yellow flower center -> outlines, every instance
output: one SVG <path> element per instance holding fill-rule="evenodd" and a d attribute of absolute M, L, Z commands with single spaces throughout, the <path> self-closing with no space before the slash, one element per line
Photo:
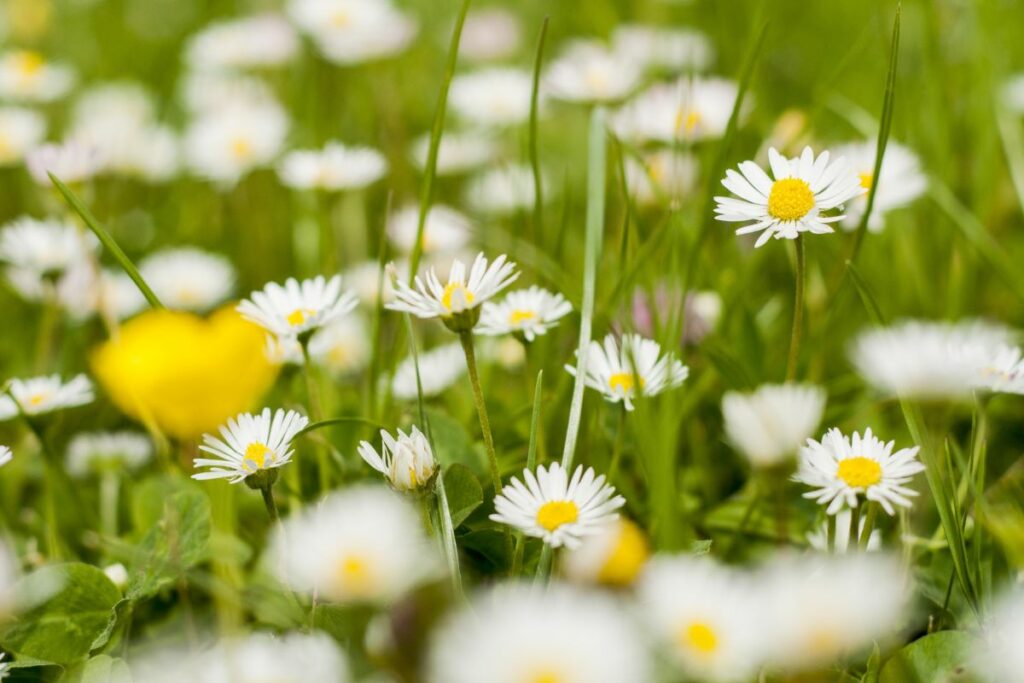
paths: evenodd
<path fill-rule="evenodd" d="M 882 469 L 878 461 L 860 456 L 845 459 L 839 462 L 837 476 L 852 488 L 866 488 L 879 483 L 882 478 Z"/>
<path fill-rule="evenodd" d="M 27 79 L 33 77 L 39 73 L 45 65 L 45 59 L 39 53 L 32 51 L 21 51 L 16 58 L 16 70 L 20 76 Z"/>
<path fill-rule="evenodd" d="M 571 501 L 550 501 L 541 506 L 537 513 L 537 523 L 549 532 L 553 531 L 565 524 L 572 523 L 578 519 L 578 509 L 575 503 Z"/>
<path fill-rule="evenodd" d="M 47 396 L 45 393 L 39 393 L 31 396 L 28 400 L 28 404 L 32 407 L 38 407 L 47 400 Z"/>
<path fill-rule="evenodd" d="M 695 621 L 681 629 L 679 636 L 679 642 L 685 648 L 704 656 L 712 655 L 718 648 L 719 640 L 714 629 L 707 622 Z"/>
<path fill-rule="evenodd" d="M 680 108 L 676 114 L 674 128 L 677 136 L 684 133 L 688 135 L 692 134 L 695 129 L 700 123 L 702 118 L 699 112 L 695 110 L 689 110 L 685 108 Z"/>
<path fill-rule="evenodd" d="M 783 221 L 794 221 L 803 218 L 814 208 L 814 196 L 807 182 L 798 178 L 789 178 L 775 181 L 772 186 L 768 199 L 768 211 L 771 216 Z"/>
<path fill-rule="evenodd" d="M 609 387 L 614 392 L 616 390 L 624 394 L 628 394 L 634 389 L 637 377 L 631 372 L 619 372 L 611 375 L 608 380 Z M 641 377 L 639 380 L 640 387 L 643 388 L 645 384 L 645 380 Z"/>
<path fill-rule="evenodd" d="M 348 12 L 340 9 L 331 16 L 330 23 L 334 28 L 343 28 L 351 24 L 351 18 Z"/>
<path fill-rule="evenodd" d="M 442 305 L 450 312 L 460 312 L 471 306 L 475 298 L 473 294 L 462 284 L 453 282 L 447 284 L 441 298 Z"/>
<path fill-rule="evenodd" d="M 274 456 L 274 452 L 264 444 L 257 442 L 253 442 L 248 445 L 243 456 L 243 466 L 246 471 L 253 472 L 264 469 L 273 462 Z"/>
<path fill-rule="evenodd" d="M 513 310 L 509 316 L 509 324 L 515 326 L 535 319 L 537 315 L 534 311 L 524 310 Z"/>
<path fill-rule="evenodd" d="M 286 321 L 293 327 L 299 326 L 305 323 L 308 317 L 312 316 L 315 312 L 310 309 L 296 309 L 286 316 Z"/>
<path fill-rule="evenodd" d="M 253 151 L 251 142 L 244 138 L 236 138 L 231 143 L 231 152 L 236 159 L 241 160 L 245 160 L 251 157 Z"/>
<path fill-rule="evenodd" d="M 335 578 L 342 590 L 354 595 L 368 595 L 372 590 L 373 584 L 369 562 L 364 558 L 354 554 L 343 557 L 336 567 Z"/>
<path fill-rule="evenodd" d="M 619 533 L 611 552 L 607 558 L 598 575 L 600 581 L 607 584 L 622 586 L 631 584 L 646 563 L 650 553 L 647 540 L 640 528 L 632 522 L 627 520 L 622 520 L 619 525 Z"/>
<path fill-rule="evenodd" d="M 528 681 L 528 683 L 560 683 L 564 680 L 561 676 L 554 672 L 549 670 L 543 670 L 533 675 Z"/>
<path fill-rule="evenodd" d="M 867 190 L 870 190 L 873 184 L 874 177 L 872 172 L 863 172 L 858 174 L 859 175 L 860 183 L 861 187 Z"/>

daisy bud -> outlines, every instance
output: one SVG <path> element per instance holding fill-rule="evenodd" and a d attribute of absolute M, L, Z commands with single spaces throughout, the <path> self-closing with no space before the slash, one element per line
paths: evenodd
<path fill-rule="evenodd" d="M 420 430 L 414 426 L 408 435 L 397 429 L 397 438 L 392 436 L 386 430 L 381 430 L 382 448 L 380 454 L 368 441 L 361 441 L 358 450 L 360 455 L 366 463 L 385 476 L 395 489 L 401 491 L 412 491 L 426 487 L 432 480 L 436 471 L 436 463 L 429 442 Z"/>

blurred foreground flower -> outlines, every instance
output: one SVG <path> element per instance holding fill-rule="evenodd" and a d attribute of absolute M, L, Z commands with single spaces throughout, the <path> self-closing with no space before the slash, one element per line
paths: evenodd
<path fill-rule="evenodd" d="M 91 234 L 87 236 L 73 223 L 55 219 L 37 219 L 27 216 L 23 216 L 5 225 L 0 232 L 0 261 L 5 262 L 28 278 L 36 280 L 55 280 L 72 268 L 87 262 L 98 246 L 98 242 Z"/>
<path fill-rule="evenodd" d="M 595 340 L 590 342 L 585 372 L 586 385 L 602 394 L 606 400 L 613 403 L 622 402 L 628 412 L 633 410 L 633 401 L 638 395 L 653 396 L 681 385 L 689 375 L 689 369 L 671 354 L 661 355 L 661 348 L 655 341 L 642 338 L 638 335 L 627 334 L 622 337 L 621 348 L 614 335 L 608 334 L 602 343 Z M 566 365 L 565 369 L 575 377 L 575 366 Z"/>
<path fill-rule="evenodd" d="M 849 508 L 844 508 L 837 513 L 834 518 L 834 548 L 829 549 L 828 529 L 829 525 L 828 519 L 819 527 L 807 535 L 807 540 L 811 547 L 821 552 L 834 552 L 840 554 L 857 551 L 858 538 L 863 533 L 867 521 L 865 517 L 860 518 L 856 530 L 851 529 L 851 521 L 852 513 Z M 865 550 L 873 552 L 881 549 L 881 532 L 874 528 L 870 533 L 870 537 Z"/>
<path fill-rule="evenodd" d="M 1024 593 L 1019 586 L 999 598 L 974 648 L 974 660 L 978 668 L 991 683 L 1024 683 L 1024 650 L 1021 646 L 1024 641 Z"/>
<path fill-rule="evenodd" d="M 276 367 L 266 358 L 264 332 L 225 307 L 205 319 L 188 313 L 149 310 L 122 326 L 118 338 L 108 341 L 95 350 L 91 361 L 95 374 L 114 402 L 126 414 L 178 438 L 193 439 L 216 429 L 230 417 L 251 407 L 270 386 L 276 375 Z"/>
<path fill-rule="evenodd" d="M 724 428 L 730 442 L 756 467 L 774 467 L 792 459 L 803 444 L 816 430 L 821 420 L 827 396 L 822 388 L 811 385 L 784 384 L 780 385 L 763 385 L 751 393 L 727 392 L 722 401 Z"/>
<path fill-rule="evenodd" d="M 35 417 L 66 408 L 74 407 L 91 403 L 94 399 L 93 385 L 86 376 L 79 374 L 65 384 L 59 375 L 43 376 L 23 380 L 17 379 L 11 380 L 8 390 L 10 394 L 0 394 L 0 420 L 7 420 L 22 414 L 29 417 Z"/>
<path fill-rule="evenodd" d="M 222 439 L 205 433 L 199 449 L 216 457 L 212 458 L 196 458 L 193 462 L 196 469 L 210 468 L 192 475 L 193 479 L 202 480 L 226 478 L 233 484 L 240 482 L 257 473 L 266 473 L 289 463 L 294 452 L 291 448 L 291 442 L 299 432 L 309 424 L 309 419 L 294 411 L 278 410 L 272 414 L 270 407 L 257 414 L 242 413 L 229 420 L 226 426 L 219 427 Z M 276 478 L 276 472 L 270 478 Z"/>
<path fill-rule="evenodd" d="M 42 145 L 27 153 L 25 162 L 31 176 L 40 186 L 47 187 L 52 185 L 49 175 L 51 173 L 64 183 L 71 185 L 84 182 L 91 179 L 103 170 L 106 162 L 101 149 L 91 142 L 83 140 L 69 139 L 60 144 L 54 143 Z"/>
<path fill-rule="evenodd" d="M 562 558 L 563 568 L 567 577 L 576 582 L 605 584 L 612 586 L 627 586 L 633 583 L 644 567 L 651 553 L 648 540 L 643 531 L 637 524 L 623 516 L 602 526 L 599 531 L 584 538 L 581 544 L 565 553 Z"/>
<path fill-rule="evenodd" d="M 368 441 L 360 441 L 358 451 L 363 460 L 374 469 L 384 475 L 395 489 L 401 491 L 412 491 L 426 487 L 432 480 L 437 467 L 430 445 L 425 436 L 417 427 L 413 426 L 409 434 L 396 430 L 397 437 L 393 437 L 385 430 L 380 431 L 382 445 L 380 454 Z"/>

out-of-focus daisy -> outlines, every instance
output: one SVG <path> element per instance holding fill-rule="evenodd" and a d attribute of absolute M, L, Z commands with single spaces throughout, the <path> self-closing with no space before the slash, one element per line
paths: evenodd
<path fill-rule="evenodd" d="M 253 169 L 270 165 L 280 152 L 289 128 L 288 116 L 278 104 L 270 102 L 231 105 L 204 112 L 192 121 L 185 135 L 183 152 L 188 166 L 199 176 L 230 185 Z"/>
<path fill-rule="evenodd" d="M 627 188 L 632 196 L 640 205 L 648 205 L 664 203 L 674 206 L 678 205 L 682 196 L 688 194 L 693 188 L 697 178 L 698 166 L 696 159 L 691 155 L 664 148 L 641 158 L 627 157 L 624 164 Z"/>
<path fill-rule="evenodd" d="M 453 132 L 445 132 L 439 145 L 436 172 L 440 176 L 458 175 L 480 167 L 494 160 L 498 150 L 493 136 L 482 132 Z M 425 169 L 429 152 L 430 136 L 424 135 L 416 140 L 412 148 L 412 158 L 420 169 Z"/>
<path fill-rule="evenodd" d="M 59 375 L 43 376 L 26 379 L 14 379 L 10 381 L 9 394 L 0 394 L 0 420 L 10 419 L 21 413 L 30 417 L 38 416 L 59 410 L 88 404 L 94 400 L 93 385 L 86 376 L 79 374 L 65 384 Z"/>
<path fill-rule="evenodd" d="M 0 445 L 0 467 L 9 463 L 13 459 L 13 455 L 11 449 L 6 446 Z"/>
<path fill-rule="evenodd" d="M 969 397 L 975 388 L 984 388 L 986 377 L 997 378 L 1001 369 L 995 364 L 1000 349 L 1008 345 L 1011 340 L 1010 331 L 1000 326 L 976 321 L 950 323 L 909 320 L 897 323 L 887 328 L 872 329 L 862 333 L 853 341 L 850 353 L 853 364 L 868 383 L 884 394 L 916 399 L 959 399 Z"/>
<path fill-rule="evenodd" d="M 479 314 L 479 307 L 513 282 L 519 275 L 514 264 L 501 255 L 491 262 L 480 252 L 467 272 L 464 262 L 455 258 L 450 269 L 447 283 L 442 284 L 433 267 L 428 271 L 424 281 L 418 275 L 415 279 L 415 288 L 410 287 L 403 281 L 396 281 L 395 301 L 386 304 L 388 309 L 410 313 L 421 318 L 440 318 L 447 324 L 462 327 L 464 322 L 470 329 L 476 324 Z"/>
<path fill-rule="evenodd" d="M 681 141 L 695 142 L 719 137 L 724 133 L 737 97 L 738 88 L 734 82 L 722 79 L 687 78 L 671 83 L 657 84 L 642 92 L 621 108 L 612 118 L 611 125 L 619 136 L 635 143 L 652 142 L 675 144 Z"/>
<path fill-rule="evenodd" d="M 858 536 L 863 533 L 867 521 L 866 517 L 860 517 L 857 535 L 851 541 L 850 526 L 852 513 L 850 509 L 844 508 L 835 515 L 835 534 L 833 552 L 841 554 L 857 549 Z M 811 547 L 822 552 L 828 552 L 828 521 L 826 521 L 807 535 L 807 540 Z M 877 529 L 872 529 L 866 550 L 873 552 L 881 549 L 881 532 Z"/>
<path fill-rule="evenodd" d="M 612 683 L 650 681 L 653 674 L 644 642 L 619 605 L 607 596 L 586 592 L 561 584 L 555 584 L 541 591 L 524 584 L 508 584 L 493 588 L 444 623 L 437 634 L 430 656 L 428 680 L 434 683 L 479 683 L 482 679 L 492 683 Z"/>
<path fill-rule="evenodd" d="M 4 226 L 0 231 L 0 260 L 14 267 L 32 274 L 37 278 L 55 278 L 73 267 L 86 261 L 98 245 L 95 239 L 84 235 L 73 223 L 54 219 L 39 219 L 23 216 Z"/>
<path fill-rule="evenodd" d="M 320 504 L 306 509 L 287 521 L 271 545 L 272 566 L 276 568 L 281 579 L 295 591 L 316 592 L 320 600 L 337 603 L 386 603 L 397 599 L 411 589 L 440 575 L 441 567 L 435 546 L 424 533 L 419 513 L 397 494 L 379 486 L 355 486 L 333 494 Z"/>
<path fill-rule="evenodd" d="M 722 402 L 724 428 L 730 442 L 756 467 L 773 467 L 791 460 L 804 443 L 815 431 L 821 421 L 826 401 L 826 392 L 818 386 L 795 384 L 763 385 L 752 393 L 726 392 Z"/>
<path fill-rule="evenodd" d="M 739 172 L 729 169 L 721 184 L 740 198 L 716 197 L 716 218 L 721 221 L 749 223 L 735 231 L 739 235 L 760 233 L 754 247 L 760 247 L 769 239 L 796 239 L 801 233 L 824 234 L 834 232 L 830 224 L 842 219 L 842 214 L 826 214 L 865 192 L 859 178 L 844 158 L 832 159 L 828 150 L 816 156 L 808 146 L 799 157 L 788 159 L 771 147 L 768 154 L 773 178 L 752 160 L 739 164 Z"/>
<path fill-rule="evenodd" d="M 273 90 L 267 82 L 254 76 L 239 73 L 215 71 L 198 71 L 187 74 L 183 79 L 179 91 L 179 95 L 187 111 L 192 114 L 207 113 L 230 107 L 275 105 L 276 101 Z"/>
<path fill-rule="evenodd" d="M 387 0 L 291 0 L 287 7 L 289 15 L 299 28 L 309 34 L 324 57 L 333 62 L 346 65 L 362 63 L 391 56 L 405 50 L 417 33 L 417 22 Z"/>
<path fill-rule="evenodd" d="M 309 342 L 309 352 L 314 361 L 336 375 L 349 375 L 364 368 L 371 354 L 371 346 L 370 333 L 362 317 L 353 313 L 339 318 L 319 329 Z"/>
<path fill-rule="evenodd" d="M 96 302 L 98 309 L 118 320 L 127 318 L 139 312 L 147 307 L 148 303 L 135 284 L 122 270 L 103 270 L 99 276 L 99 282 L 97 283 Z"/>
<path fill-rule="evenodd" d="M 620 345 L 613 334 L 608 334 L 602 343 L 595 340 L 590 342 L 585 370 L 585 382 L 587 386 L 601 393 L 607 401 L 614 403 L 622 402 L 628 411 L 633 411 L 633 401 L 638 395 L 653 396 L 681 385 L 689 375 L 689 369 L 670 353 L 662 355 L 660 346 L 657 342 L 632 334 L 623 335 Z M 566 365 L 566 370 L 575 376 L 576 366 Z"/>
<path fill-rule="evenodd" d="M 452 208 L 444 205 L 432 205 L 427 213 L 422 240 L 422 249 L 424 254 L 449 254 L 456 253 L 467 245 L 471 237 L 472 227 L 470 220 L 466 216 Z M 411 253 L 414 248 L 418 231 L 419 207 L 409 206 L 393 214 L 387 225 L 387 234 L 393 245 L 405 253 Z"/>
<path fill-rule="evenodd" d="M 978 368 L 975 378 L 974 387 L 978 389 L 998 393 L 1007 393 L 1024 394 L 1024 358 L 1020 347 L 1007 345 L 1001 345 L 994 349 L 986 349 L 981 352 L 987 354 L 983 360 L 980 353 L 977 363 Z"/>
<path fill-rule="evenodd" d="M 638 525 L 626 518 L 622 517 L 601 527 L 597 533 L 584 537 L 580 545 L 566 552 L 562 557 L 562 568 L 568 578 L 573 581 L 585 583 L 599 583 L 614 586 L 626 586 L 631 584 L 641 572 L 650 555 L 649 543 L 643 531 Z"/>
<path fill-rule="evenodd" d="M 605 482 L 605 477 L 596 475 L 593 469 L 578 466 L 571 478 L 559 463 L 553 463 L 548 467 L 540 465 L 535 473 L 527 469 L 523 471 L 523 483 L 516 477 L 495 499 L 495 513 L 489 517 L 494 521 L 513 526 L 527 535 L 543 539 L 546 544 L 556 548 L 564 545 L 572 549 L 579 545 L 584 537 L 601 532 L 602 526 L 617 519 L 616 511 L 625 504 L 624 498 L 615 494 L 615 488 Z"/>
<path fill-rule="evenodd" d="M 647 68 L 653 69 L 702 71 L 709 66 L 713 58 L 713 48 L 708 38 L 698 31 L 682 28 L 667 28 L 635 24 L 623 24 L 616 28 L 612 35 L 612 43 L 614 51 Z"/>
<path fill-rule="evenodd" d="M 5 166 L 21 162 L 28 151 L 36 147 L 45 137 L 47 126 L 45 118 L 39 113 L 33 110 L 21 107 L 11 106 L 0 107 L 0 166 Z"/>
<path fill-rule="evenodd" d="M 191 37 L 185 49 L 185 59 L 190 66 L 197 69 L 222 69 L 229 70 L 256 67 L 278 66 L 290 60 L 295 54 L 299 46 L 298 38 L 290 23 L 280 15 L 269 13 L 227 21 L 217 22 L 206 27 Z"/>
<path fill-rule="evenodd" d="M 874 231 L 880 231 L 884 224 L 884 216 L 887 212 L 906 206 L 923 194 L 927 188 L 927 179 L 923 172 L 917 155 L 908 148 L 891 140 L 887 144 L 877 183 L 873 177 L 876 154 L 876 142 L 872 140 L 843 145 L 834 149 L 837 157 L 846 158 L 852 169 L 858 176 L 861 186 L 866 190 L 877 184 L 874 204 L 868 227 Z M 847 229 L 855 229 L 859 224 L 867 205 L 867 193 L 849 203 L 841 226 Z"/>
<path fill-rule="evenodd" d="M 599 43 L 591 41 L 573 41 L 566 49 L 561 56 L 552 62 L 545 72 L 543 83 L 546 91 L 557 99 L 573 102 L 610 102 L 623 99 L 638 86 L 642 73 L 641 66 L 627 56 L 609 50 Z"/>
<path fill-rule="evenodd" d="M 501 302 L 488 302 L 484 304 L 477 330 L 479 334 L 490 335 L 517 334 L 531 342 L 537 337 L 557 325 L 559 320 L 571 312 L 572 306 L 561 294 L 552 292 L 536 286 L 526 289 L 510 291 Z"/>
<path fill-rule="evenodd" d="M 424 397 L 434 397 L 450 387 L 465 374 L 467 370 L 462 348 L 458 341 L 418 353 L 418 359 L 420 380 Z M 416 364 L 411 356 L 401 362 L 396 369 L 392 384 L 392 390 L 395 397 L 401 400 L 412 400 L 418 397 L 417 385 Z"/>
<path fill-rule="evenodd" d="M 817 668 L 832 663 L 840 656 L 855 653 L 899 629 L 904 618 L 909 596 L 907 585 L 898 563 L 880 553 L 834 556 L 810 555 L 783 558 L 757 574 L 757 589 L 767 604 L 762 608 L 771 626 L 765 626 L 767 653 L 772 664 L 791 671 Z"/>
<path fill-rule="evenodd" d="M 66 460 L 67 471 L 73 476 L 80 477 L 112 471 L 137 469 L 147 463 L 153 456 L 153 445 L 148 437 L 140 433 L 121 431 L 123 432 L 104 432 L 82 433 L 75 436 L 68 445 Z"/>
<path fill-rule="evenodd" d="M 204 433 L 203 444 L 198 448 L 216 458 L 196 458 L 193 462 L 195 469 L 209 468 L 193 475 L 193 479 L 202 480 L 226 478 L 233 484 L 244 480 L 251 475 L 283 466 L 290 462 L 293 454 L 291 442 L 299 432 L 309 424 L 309 419 L 294 411 L 279 409 L 272 414 L 270 408 L 264 408 L 260 414 L 243 413 L 228 421 L 227 425 L 220 428 L 221 439 Z"/>
<path fill-rule="evenodd" d="M 518 50 L 522 39 L 522 32 L 519 18 L 513 13 L 505 9 L 495 6 L 469 11 L 462 30 L 458 54 L 460 58 L 472 61 L 495 61 L 510 57 Z"/>
<path fill-rule="evenodd" d="M 392 278 L 387 272 L 388 268 L 392 269 L 398 279 L 407 280 L 409 269 L 408 262 L 401 260 L 393 262 L 383 269 L 378 261 L 371 260 L 356 264 L 345 271 L 344 278 L 361 303 L 373 308 L 377 306 L 379 297 L 381 302 L 387 303 L 393 300 L 395 290 Z"/>
<path fill-rule="evenodd" d="M 246 318 L 280 338 L 307 338 L 313 332 L 351 311 L 357 304 L 355 296 L 350 292 L 342 290 L 340 275 L 327 280 L 322 276 L 300 282 L 291 277 L 282 285 L 270 282 L 261 291 L 255 291 L 238 305 L 237 310 Z"/>
<path fill-rule="evenodd" d="M 510 67 L 489 67 L 472 72 L 458 75 L 450 82 L 449 105 L 456 116 L 469 124 L 486 127 L 512 126 L 525 122 L 529 116 L 532 93 L 532 75 L 527 71 Z"/>
<path fill-rule="evenodd" d="M 89 180 L 102 171 L 106 162 L 101 149 L 91 142 L 80 140 L 71 139 L 59 144 L 46 144 L 29 151 L 25 158 L 27 169 L 34 180 L 43 187 L 52 185 L 49 175 L 51 173 L 66 184 L 80 183 Z"/>
<path fill-rule="evenodd" d="M 321 150 L 296 150 L 285 156 L 278 168 L 278 174 L 285 185 L 297 189 L 318 189 L 332 191 L 363 188 L 382 178 L 387 170 L 387 163 L 381 152 L 367 147 L 349 147 L 337 142 L 330 142 Z"/>
<path fill-rule="evenodd" d="M 75 81 L 74 71 L 66 65 L 48 62 L 42 54 L 31 50 L 13 49 L 0 54 L 0 98 L 11 101 L 36 102 L 51 102 L 64 96 L 71 88 Z"/>
<path fill-rule="evenodd" d="M 414 425 L 408 435 L 398 428 L 394 437 L 384 429 L 380 431 L 382 445 L 380 453 L 368 441 L 361 441 L 358 448 L 359 454 L 368 465 L 385 476 L 394 488 L 400 491 L 410 491 L 422 488 L 430 482 L 436 470 L 436 463 L 427 437 Z"/>
<path fill-rule="evenodd" d="M 1024 639 L 1024 593 L 1019 586 L 998 599 L 985 626 L 983 633 L 974 646 L 974 660 L 977 670 L 981 672 L 990 683 L 1024 683 L 1024 649 L 1020 646 Z"/>
<path fill-rule="evenodd" d="M 533 171 L 526 165 L 512 165 L 490 169 L 473 179 L 466 192 L 466 201 L 475 209 L 486 214 L 505 215 L 534 208 L 536 193 Z M 542 173 L 542 189 L 546 188 L 547 184 Z"/>
<path fill-rule="evenodd" d="M 235 279 L 234 269 L 226 258 L 197 249 L 185 247 L 165 250 L 147 257 L 139 265 L 140 274 L 166 306 L 173 309 L 200 311 L 208 310 L 227 299 L 232 291 Z"/>
<path fill-rule="evenodd" d="M 745 578 L 728 568 L 717 565 L 710 560 L 681 556 L 663 556 L 652 559 L 637 582 L 637 595 L 641 617 L 675 663 L 691 677 L 701 680 L 720 681 L 737 681 L 752 678 L 763 661 L 763 653 L 760 632 L 768 626 L 759 620 L 758 597 Z"/>
<path fill-rule="evenodd" d="M 834 428 L 827 432 L 820 442 L 810 439 L 805 447 L 800 450 L 799 469 L 792 479 L 816 489 L 803 495 L 821 504 L 828 504 L 826 512 L 832 516 L 845 507 L 857 507 L 860 494 L 867 500 L 878 502 L 889 515 L 895 514 L 894 506 L 911 507 L 911 498 L 919 493 L 905 486 L 918 473 L 924 471 L 924 465 L 917 461 L 918 446 L 902 449 L 893 453 L 895 442 L 883 442 L 875 437 L 869 427 L 862 436 L 856 432 L 849 438 L 838 429 Z"/>

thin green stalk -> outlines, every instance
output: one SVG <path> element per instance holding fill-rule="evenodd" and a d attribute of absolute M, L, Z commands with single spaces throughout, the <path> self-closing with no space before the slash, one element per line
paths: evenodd
<path fill-rule="evenodd" d="M 867 513 L 863 529 L 859 531 L 859 537 L 858 546 L 861 552 L 867 550 L 874 527 L 878 508 L 878 504 L 870 501 L 867 504 Z M 851 535 L 850 542 L 852 543 L 854 537 Z"/>
<path fill-rule="evenodd" d="M 116 539 L 119 533 L 118 528 L 119 493 L 120 489 L 120 471 L 110 470 L 102 473 L 100 477 L 100 515 L 102 532 L 108 539 Z"/>
<path fill-rule="evenodd" d="M 722 553 L 722 557 L 727 559 L 731 557 L 736 548 L 739 546 L 739 542 L 745 533 L 748 525 L 760 501 L 761 495 L 761 488 L 756 477 L 751 479 L 751 489 L 748 503 L 732 537 L 729 545 Z"/>
<path fill-rule="evenodd" d="M 475 354 L 472 330 L 465 330 L 459 333 L 459 337 L 465 356 L 474 401 L 482 432 L 495 495 L 501 494 L 502 482 L 485 401 L 480 383 Z"/>
<path fill-rule="evenodd" d="M 804 291 L 806 275 L 805 256 L 805 248 L 803 235 L 798 235 L 795 241 L 796 261 L 794 307 L 793 319 L 786 375 L 787 383 L 795 380 L 798 366 L 800 346 L 803 330 L 804 300 Z"/>
<path fill-rule="evenodd" d="M 828 554 L 833 554 L 835 551 L 836 536 L 837 528 L 837 521 L 835 515 L 826 515 L 826 546 Z"/>
<path fill-rule="evenodd" d="M 273 495 L 272 484 L 268 484 L 259 489 L 269 516 L 272 522 L 276 524 L 280 521 L 280 518 L 276 503 Z"/>
<path fill-rule="evenodd" d="M 304 374 L 311 416 L 314 424 L 321 422 L 323 418 L 323 412 L 313 367 L 308 349 L 308 339 L 300 339 L 300 346 L 302 350 Z M 325 447 L 321 444 L 316 444 L 319 490 L 321 495 L 325 494 L 330 488 L 331 482 L 328 453 Z"/>
<path fill-rule="evenodd" d="M 543 187 L 539 156 L 538 114 L 541 68 L 549 23 L 549 17 L 545 16 L 541 26 L 534 63 L 529 124 L 529 143 L 530 161 L 533 175 L 534 189 L 533 235 L 535 239 L 543 235 Z"/>
<path fill-rule="evenodd" d="M 848 530 L 847 546 L 848 551 L 853 550 L 857 547 L 859 540 L 860 523 L 861 513 L 861 506 L 850 507 L 850 520 Z"/>
<path fill-rule="evenodd" d="M 537 375 L 534 392 L 534 397 L 527 457 L 526 468 L 531 471 L 535 468 L 536 464 L 540 419 L 543 378 L 543 370 L 540 370 Z M 521 571 L 525 547 L 525 538 L 521 531 L 516 533 L 516 542 L 510 576 L 515 577 L 519 575 Z"/>

